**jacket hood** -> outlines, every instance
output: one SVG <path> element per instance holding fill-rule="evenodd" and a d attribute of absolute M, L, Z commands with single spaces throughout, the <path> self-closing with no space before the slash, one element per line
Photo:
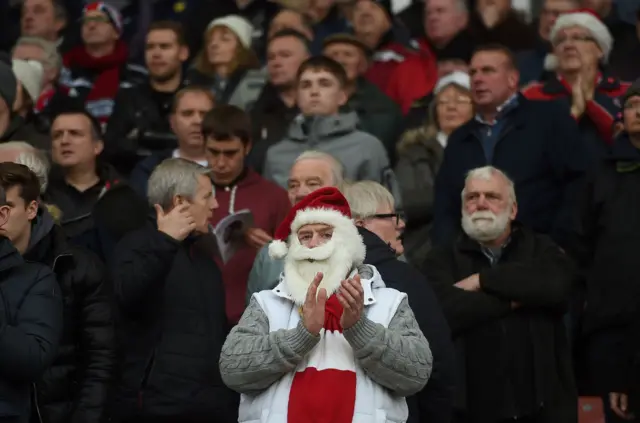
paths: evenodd
<path fill-rule="evenodd" d="M 0 272 L 2 272 L 21 265 L 24 263 L 24 260 L 17 250 L 15 248 L 9 239 L 3 236 L 0 236 Z"/>
<path fill-rule="evenodd" d="M 374 233 L 362 227 L 358 227 L 358 231 L 362 238 L 366 248 L 365 262 L 374 266 L 377 266 L 383 263 L 397 259 L 395 252 L 393 249 Z"/>
<path fill-rule="evenodd" d="M 8 125 L 6 129 L 3 134 L 0 134 L 0 141 L 9 141 L 12 137 L 22 126 L 26 124 L 25 120 L 20 116 L 16 114 L 13 114 L 9 121 Z"/>
<path fill-rule="evenodd" d="M 356 113 L 352 111 L 345 113 L 341 113 L 331 116 L 324 116 L 306 117 L 300 114 L 293 121 L 289 129 L 289 136 L 292 140 L 301 141 L 305 141 L 309 138 L 313 138 L 317 140 L 336 138 L 356 131 L 359 121 Z"/>
<path fill-rule="evenodd" d="M 51 232 L 55 225 L 54 219 L 48 211 L 46 207 L 39 207 L 37 215 L 31 224 L 31 234 L 27 250 L 27 254 L 40 247 L 39 245 L 47 235 Z"/>

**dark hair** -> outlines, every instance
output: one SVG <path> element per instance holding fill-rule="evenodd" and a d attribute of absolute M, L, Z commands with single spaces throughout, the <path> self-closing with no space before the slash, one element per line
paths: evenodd
<path fill-rule="evenodd" d="M 24 201 L 26 205 L 38 199 L 40 195 L 40 185 L 39 180 L 35 173 L 30 170 L 27 166 L 11 162 L 0 163 L 0 184 L 5 192 L 14 187 L 20 187 L 20 196 Z"/>
<path fill-rule="evenodd" d="M 274 15 L 270 23 L 279 15 L 284 12 L 288 12 L 293 13 L 299 16 L 304 27 L 309 30 L 310 33 L 313 33 L 314 22 L 312 18 L 307 14 L 301 12 L 301 11 L 291 8 L 284 7 L 278 11 L 276 15 Z M 291 28 L 286 28 L 275 33 L 280 32 Z M 298 32 L 300 31 L 295 31 Z"/>
<path fill-rule="evenodd" d="M 514 53 L 507 47 L 501 44 L 497 43 L 491 43 L 487 44 L 481 45 L 475 48 L 473 52 L 472 57 L 479 53 L 484 52 L 494 52 L 501 53 L 506 56 L 507 60 L 507 65 L 514 70 L 517 69 L 516 60 Z"/>
<path fill-rule="evenodd" d="M 230 105 L 220 105 L 211 110 L 204 116 L 202 124 L 202 132 L 204 139 L 212 138 L 218 141 L 230 140 L 233 138 L 239 138 L 246 147 L 251 141 L 251 123 L 248 114 L 238 107 Z"/>
<path fill-rule="evenodd" d="M 55 114 L 52 120 L 52 124 L 61 116 L 76 115 L 80 115 L 85 117 L 90 122 L 90 126 L 91 134 L 93 140 L 102 140 L 102 127 L 99 121 L 91 114 L 84 108 L 80 107 L 69 107 L 71 108 L 60 109 L 62 110 Z"/>
<path fill-rule="evenodd" d="M 268 40 L 268 44 L 271 44 L 275 40 L 282 38 L 290 37 L 296 39 L 305 46 L 306 51 L 309 53 L 311 52 L 311 43 L 309 39 L 305 35 L 298 31 L 294 29 L 285 29 L 278 31 Z"/>
<path fill-rule="evenodd" d="M 67 22 L 68 18 L 68 15 L 67 10 L 65 6 L 62 1 L 63 0 L 52 0 L 52 4 L 54 9 L 54 15 L 56 19 L 61 20 Z"/>
<path fill-rule="evenodd" d="M 209 98 L 213 105 L 215 105 L 215 98 L 212 92 L 207 88 L 202 86 L 196 85 L 191 85 L 181 89 L 175 93 L 171 107 L 170 111 L 173 115 L 176 111 L 180 102 L 185 95 L 189 93 L 197 93 L 205 95 Z"/>
<path fill-rule="evenodd" d="M 304 61 L 300 66 L 298 70 L 296 80 L 299 81 L 303 73 L 308 70 L 317 71 L 326 71 L 332 74 L 338 81 L 341 88 L 347 85 L 347 76 L 343 66 L 336 61 L 325 56 L 320 55 L 318 56 L 314 56 Z"/>
<path fill-rule="evenodd" d="M 175 34 L 177 42 L 180 46 L 187 46 L 187 43 L 184 30 L 182 24 L 178 22 L 166 20 L 156 21 L 151 23 L 147 31 L 147 35 L 148 34 L 153 31 L 160 30 L 167 30 L 171 31 Z"/>

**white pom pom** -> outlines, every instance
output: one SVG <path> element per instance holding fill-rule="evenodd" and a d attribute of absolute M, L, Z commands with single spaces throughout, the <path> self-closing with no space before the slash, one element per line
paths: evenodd
<path fill-rule="evenodd" d="M 284 241 L 278 240 L 273 240 L 269 245 L 269 256 L 274 259 L 281 259 L 285 257 L 288 253 L 288 249 L 287 245 Z"/>
<path fill-rule="evenodd" d="M 553 54 L 550 53 L 546 55 L 544 62 L 544 69 L 550 71 L 554 71 L 558 66 L 558 58 Z"/>

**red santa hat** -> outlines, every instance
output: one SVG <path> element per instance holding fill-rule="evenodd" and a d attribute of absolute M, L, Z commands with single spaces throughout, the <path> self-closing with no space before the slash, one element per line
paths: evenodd
<path fill-rule="evenodd" d="M 590 9 L 578 9 L 564 13 L 558 17 L 551 31 L 550 38 L 553 45 L 559 31 L 566 28 L 577 26 L 587 29 L 593 37 L 603 53 L 602 63 L 607 63 L 610 54 L 612 49 L 614 40 L 609 30 L 596 13 Z M 548 54 L 545 59 L 544 66 L 546 70 L 555 70 L 558 65 L 558 58 L 553 54 Z"/>
<path fill-rule="evenodd" d="M 355 264 L 363 264 L 365 253 L 365 248 L 363 242 L 351 217 L 351 211 L 348 202 L 341 192 L 336 187 L 325 187 L 312 192 L 294 206 L 277 229 L 274 239 L 269 246 L 269 257 L 281 259 L 288 254 L 290 238 L 296 236 L 297 232 L 302 226 L 310 224 L 326 224 L 332 226 L 334 237 L 338 236 L 340 240 L 348 250 Z"/>

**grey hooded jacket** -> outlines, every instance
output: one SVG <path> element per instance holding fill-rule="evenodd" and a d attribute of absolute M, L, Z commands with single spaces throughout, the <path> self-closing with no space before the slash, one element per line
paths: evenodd
<path fill-rule="evenodd" d="M 282 140 L 269 148 L 266 159 L 263 176 L 286 189 L 290 170 L 299 155 L 308 150 L 315 150 L 330 154 L 343 164 L 346 178 L 353 181 L 368 180 L 379 182 L 392 192 L 398 206 L 400 199 L 399 191 L 395 176 L 390 166 L 388 156 L 380 140 L 365 132 L 358 130 L 358 118 L 356 112 L 349 112 L 331 116 L 319 116 L 308 118 L 302 115 L 298 115 L 291 124 L 287 136 Z"/>

